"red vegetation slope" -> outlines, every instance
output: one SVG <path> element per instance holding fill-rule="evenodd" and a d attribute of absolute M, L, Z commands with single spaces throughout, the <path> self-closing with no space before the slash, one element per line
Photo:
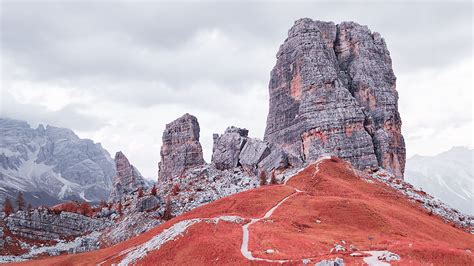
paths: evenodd
<path fill-rule="evenodd" d="M 28 262 L 23 264 L 42 265 L 108 265 L 118 263 L 138 247 L 181 221 L 194 218 L 210 218 L 225 215 L 234 215 L 246 218 L 241 221 L 234 222 L 222 221 L 214 222 L 206 220 L 193 224 L 173 240 L 165 242 L 159 249 L 150 250 L 134 262 L 140 265 L 159 265 L 182 264 L 192 265 L 217 264 L 272 264 L 266 261 L 250 261 L 241 252 L 243 233 L 243 225 L 250 222 L 250 218 L 262 218 L 273 206 L 278 206 L 268 218 L 258 220 L 249 226 L 249 240 L 248 247 L 253 257 L 274 260 L 287 260 L 286 264 L 295 265 L 302 264 L 302 259 L 308 258 L 313 264 L 321 260 L 338 257 L 344 259 L 345 264 L 363 264 L 363 257 L 351 257 L 350 246 L 362 251 L 375 250 L 388 250 L 399 255 L 401 259 L 391 264 L 410 265 L 430 264 L 441 265 L 474 265 L 474 236 L 450 225 L 439 218 L 428 213 L 415 202 L 409 200 L 395 190 L 381 183 L 370 183 L 354 174 L 345 162 L 332 158 L 310 166 L 295 176 L 285 185 L 267 186 L 237 194 L 206 205 L 171 220 L 139 236 L 111 247 L 88 253 L 61 256 Z M 336 244 L 346 247 L 346 251 L 329 252 Z"/>
<path fill-rule="evenodd" d="M 99 211 L 102 206 L 96 208 L 92 208 L 89 203 L 85 202 L 77 202 L 71 201 L 73 202 L 67 202 L 56 205 L 51 208 L 52 211 L 57 212 L 59 213 L 63 211 L 76 213 L 91 217 L 92 216 L 98 211 Z"/>

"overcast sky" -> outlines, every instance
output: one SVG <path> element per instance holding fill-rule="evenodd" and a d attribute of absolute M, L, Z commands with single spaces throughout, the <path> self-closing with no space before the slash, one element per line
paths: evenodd
<path fill-rule="evenodd" d="M 263 138 L 268 107 L 268 83 L 271 70 L 276 61 L 276 52 L 296 19 L 303 17 L 336 22 L 355 21 L 381 33 L 386 41 L 392 57 L 399 95 L 399 109 L 403 122 L 402 130 L 406 140 L 408 156 L 416 154 L 432 155 L 458 145 L 472 147 L 473 86 L 472 82 L 473 68 L 472 3 L 419 2 L 415 4 L 396 2 L 380 4 L 374 2 L 330 3 L 203 3 L 131 2 L 116 4 L 106 1 L 99 4 L 78 1 L 59 4 L 52 2 L 1 1 L 1 116 L 25 120 L 35 127 L 40 123 L 71 128 L 81 137 L 100 142 L 112 155 L 120 149 L 146 177 L 156 179 L 162 133 L 166 124 L 187 112 L 197 116 L 201 127 L 201 140 L 206 160 L 210 160 L 212 149 L 212 133 L 222 133 L 229 124 L 250 129 L 250 136 Z"/>

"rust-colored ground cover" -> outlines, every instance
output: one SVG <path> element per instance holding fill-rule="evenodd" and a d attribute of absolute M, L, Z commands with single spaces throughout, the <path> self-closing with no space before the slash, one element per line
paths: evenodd
<path fill-rule="evenodd" d="M 360 250 L 388 250 L 401 256 L 401 260 L 391 264 L 410 265 L 430 264 L 439 265 L 474 265 L 474 236 L 445 222 L 438 217 L 429 214 L 416 203 L 409 200 L 393 189 L 381 183 L 375 182 L 371 183 L 357 176 L 345 162 L 335 159 L 322 161 L 319 165 L 313 164 L 294 177 L 285 185 L 266 186 L 237 194 L 208 204 L 167 222 L 141 235 L 111 247 L 88 253 L 61 256 L 27 262 L 22 264 L 43 265 L 95 265 L 99 263 L 106 265 L 119 262 L 125 257 L 126 251 L 145 242 L 180 221 L 195 218 L 211 218 L 223 215 L 233 215 L 247 218 L 242 223 L 223 222 L 200 222 L 189 227 L 183 235 L 150 252 L 137 263 L 141 265 L 200 265 L 217 264 L 221 265 L 270 264 L 262 261 L 249 261 L 240 252 L 242 240 L 242 224 L 249 222 L 248 218 L 260 218 L 271 208 L 290 195 L 295 194 L 282 203 L 269 218 L 261 220 L 249 227 L 249 249 L 254 257 L 270 259 L 289 259 L 288 264 L 302 264 L 302 258 L 310 258 L 313 263 L 323 259 L 339 257 L 344 259 L 346 264 L 362 264 L 363 257 L 350 257 L 351 250 L 329 253 L 336 243 L 349 249 L 350 245 Z M 297 194 L 294 189 L 302 190 Z"/>

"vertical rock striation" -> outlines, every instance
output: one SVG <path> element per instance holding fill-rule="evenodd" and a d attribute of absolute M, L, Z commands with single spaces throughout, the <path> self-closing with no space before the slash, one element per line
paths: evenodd
<path fill-rule="evenodd" d="M 183 175 L 185 171 L 194 167 L 206 164 L 203 158 L 202 148 L 199 140 L 200 128 L 196 117 L 189 114 L 186 114 L 181 117 L 166 125 L 166 128 L 163 134 L 162 140 L 163 142 L 160 153 L 161 157 L 161 161 L 159 164 L 159 181 L 162 182 L 177 176 Z"/>
<path fill-rule="evenodd" d="M 402 177 L 404 172 L 406 151 L 403 137 L 401 133 L 401 120 L 398 110 L 398 94 L 396 90 L 396 78 L 393 72 L 391 58 L 385 42 L 379 33 L 371 33 L 367 26 L 362 26 L 352 22 L 342 22 L 337 29 L 338 37 L 336 42 L 335 49 L 341 73 L 347 83 L 345 85 L 363 108 L 364 107 L 370 122 L 366 129 L 372 137 L 379 166 L 391 171 L 398 177 Z"/>
<path fill-rule="evenodd" d="M 280 47 L 277 56 L 277 62 L 271 73 L 271 78 L 269 86 L 270 100 L 269 111 L 264 139 L 281 147 L 290 157 L 299 159 L 292 164 L 309 162 L 326 153 L 334 154 L 350 162 L 359 169 L 372 168 L 380 166 L 390 170 L 401 178 L 403 174 L 405 153 L 403 138 L 400 132 L 401 120 L 397 110 L 398 97 L 395 88 L 395 77 L 391 68 L 391 61 L 384 42 L 378 33 L 372 34 L 368 28 L 354 23 L 344 23 L 337 25 L 331 22 L 321 22 L 305 18 L 297 21 L 288 33 L 288 37 Z"/>

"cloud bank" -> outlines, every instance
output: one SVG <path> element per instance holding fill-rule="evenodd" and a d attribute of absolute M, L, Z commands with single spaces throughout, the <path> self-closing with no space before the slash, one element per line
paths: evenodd
<path fill-rule="evenodd" d="M 144 175 L 156 179 L 162 132 L 166 124 L 187 112 L 196 115 L 201 125 L 201 137 L 206 159 L 210 159 L 212 148 L 212 133 L 221 133 L 229 125 L 249 128 L 251 137 L 263 137 L 268 105 L 268 82 L 278 48 L 295 20 L 302 17 L 338 22 L 353 21 L 367 25 L 385 38 L 392 56 L 400 98 L 399 102 L 408 154 L 434 154 L 456 145 L 472 146 L 472 2 L 442 3 L 438 2 L 396 3 L 355 2 L 339 3 L 171 3 L 164 2 L 116 3 L 69 2 L 65 3 L 2 1 L 0 10 L 1 50 L 1 96 L 0 115 L 28 121 L 32 124 L 44 123 L 71 128 L 81 136 L 91 138 L 99 142 L 112 153 L 122 150 Z"/>

